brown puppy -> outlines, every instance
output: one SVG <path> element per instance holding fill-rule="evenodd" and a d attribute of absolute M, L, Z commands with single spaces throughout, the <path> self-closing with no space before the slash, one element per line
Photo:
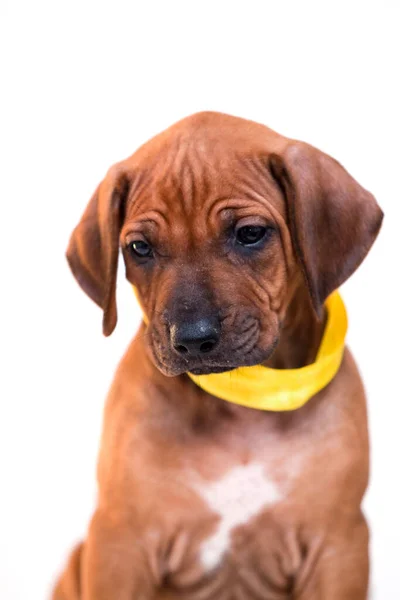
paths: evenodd
<path fill-rule="evenodd" d="M 82 288 L 104 310 L 103 331 L 109 336 L 117 322 L 115 291 L 119 245 L 124 255 L 127 279 L 136 286 L 149 326 L 143 325 L 121 362 L 107 401 L 98 473 L 100 499 L 85 542 L 75 550 L 54 594 L 54 600 L 241 599 L 365 600 L 368 583 L 368 531 L 360 506 L 368 478 L 368 440 L 364 392 L 357 369 L 347 349 L 336 377 L 301 409 L 283 414 L 244 408 L 206 394 L 185 373 L 212 373 L 260 363 L 277 368 L 297 368 L 314 362 L 324 328 L 324 300 L 362 263 L 379 230 L 383 215 L 375 201 L 336 161 L 307 144 L 287 139 L 259 124 L 217 113 L 203 113 L 184 119 L 140 148 L 133 156 L 113 167 L 99 186 L 72 236 L 68 252 L 69 265 Z"/>

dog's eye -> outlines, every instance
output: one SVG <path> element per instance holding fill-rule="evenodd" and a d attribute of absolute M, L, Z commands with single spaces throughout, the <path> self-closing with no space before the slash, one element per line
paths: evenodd
<path fill-rule="evenodd" d="M 130 243 L 129 248 L 131 252 L 134 257 L 144 258 L 148 258 L 153 256 L 152 248 L 148 243 L 142 240 L 138 240 Z"/>
<path fill-rule="evenodd" d="M 267 232 L 267 227 L 250 225 L 241 227 L 235 232 L 236 239 L 241 245 L 248 246 L 256 244 L 262 240 L 265 236 Z"/>

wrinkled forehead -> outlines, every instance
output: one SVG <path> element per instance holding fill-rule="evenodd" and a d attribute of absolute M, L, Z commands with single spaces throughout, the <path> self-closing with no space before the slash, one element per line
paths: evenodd
<path fill-rule="evenodd" d="M 285 219 L 285 205 L 283 197 L 269 170 L 267 153 L 244 152 L 220 143 L 215 147 L 205 144 L 203 140 L 183 141 L 178 139 L 171 142 L 148 160 L 137 161 L 133 182 L 127 205 L 125 222 L 144 221 L 155 221 L 169 226 L 189 228 L 196 227 L 200 230 L 216 226 L 223 220 L 235 220 L 248 216 L 260 216 L 275 222 Z"/>

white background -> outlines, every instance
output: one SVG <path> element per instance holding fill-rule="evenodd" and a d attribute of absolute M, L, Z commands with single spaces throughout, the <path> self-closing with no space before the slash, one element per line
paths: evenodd
<path fill-rule="evenodd" d="M 383 230 L 369 257 L 343 291 L 350 317 L 349 343 L 358 360 L 368 390 L 372 453 L 372 478 L 365 504 L 372 531 L 373 599 L 382 600 L 399 598 L 400 493 L 399 488 L 400 428 L 398 284 L 400 198 L 399 194 L 399 3 L 381 0 L 374 2 L 241 2 L 205 1 L 167 2 L 11 1 L 8 6 L 0 0 L 1 103 L 0 258 L 1 262 L 0 493 L 0 599 L 5 600 L 41 600 L 48 597 L 50 586 L 74 542 L 83 535 L 95 501 L 95 466 L 103 402 L 115 367 L 138 323 L 139 314 L 130 288 L 119 281 L 119 327 L 109 340 L 101 336 L 101 312 L 82 294 L 69 272 L 63 255 L 68 237 L 99 180 L 112 163 L 132 153 L 141 143 L 176 120 L 198 110 L 214 109 L 261 121 L 284 134 L 310 142 L 339 159 L 356 178 L 376 195 L 386 214 Z"/>

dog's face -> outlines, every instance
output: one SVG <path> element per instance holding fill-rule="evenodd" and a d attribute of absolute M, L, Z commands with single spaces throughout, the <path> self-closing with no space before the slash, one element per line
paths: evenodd
<path fill-rule="evenodd" d="M 285 297 L 289 266 L 285 256 L 291 250 L 283 246 L 282 229 L 286 227 L 282 214 L 283 204 L 279 197 L 279 192 L 268 178 L 265 163 L 230 158 L 230 169 L 224 170 L 223 165 L 203 164 L 189 142 L 177 165 L 160 181 L 148 174 L 149 183 L 138 186 L 129 199 L 120 238 L 126 266 L 127 277 L 137 288 L 148 323 L 148 339 L 156 365 L 166 374 L 174 375 L 189 371 L 197 374 L 229 370 L 240 365 L 254 365 L 267 359 L 278 340 L 280 313 Z"/>
<path fill-rule="evenodd" d="M 315 310 L 319 311 L 326 297 L 352 273 L 367 253 L 380 227 L 382 214 L 373 197 L 356 183 L 338 163 L 312 147 L 286 139 L 261 125 L 215 113 L 203 113 L 186 119 L 152 140 L 130 158 L 112 169 L 97 190 L 71 239 L 68 256 L 71 267 L 83 289 L 104 309 L 104 332 L 109 335 L 116 323 L 115 282 L 119 245 L 124 255 L 127 279 L 136 287 L 148 326 L 147 339 L 156 366 L 166 375 L 176 375 L 189 371 L 196 374 L 226 371 L 237 367 L 262 363 L 270 356 L 279 340 L 279 333 L 293 286 L 301 271 L 308 286 Z"/>

